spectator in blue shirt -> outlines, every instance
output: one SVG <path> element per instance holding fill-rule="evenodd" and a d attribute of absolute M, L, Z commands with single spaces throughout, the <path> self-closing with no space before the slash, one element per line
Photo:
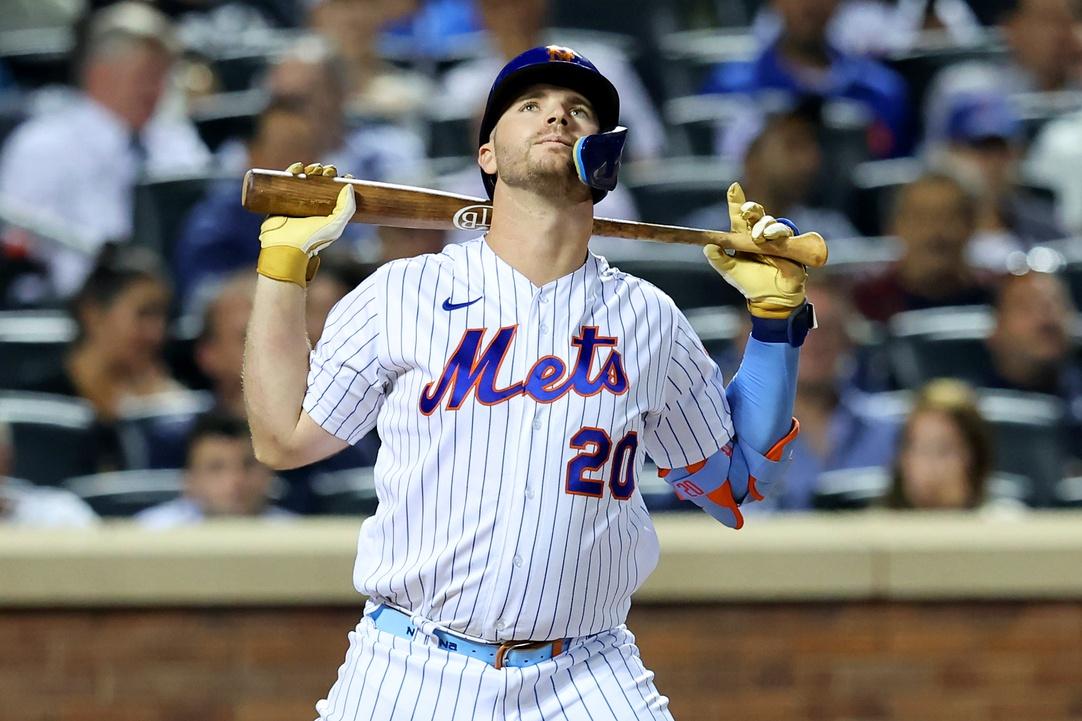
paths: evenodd
<path fill-rule="evenodd" d="M 802 350 L 797 382 L 798 386 L 794 414 L 801 422 L 801 434 L 792 442 L 793 460 L 775 492 L 766 500 L 780 510 L 811 510 L 820 474 L 827 471 L 855 468 L 888 467 L 895 453 L 896 424 L 869 413 L 868 397 L 857 390 L 849 380 L 855 361 L 853 346 L 847 330 L 847 321 L 854 313 L 842 290 L 834 286 L 821 285 L 808 287 L 808 299 L 815 307 L 818 323 L 817 331 L 809 335 Z"/>
<path fill-rule="evenodd" d="M 904 80 L 896 73 L 877 61 L 845 53 L 832 46 L 827 39 L 827 27 L 839 0 L 772 0 L 771 5 L 781 19 L 781 31 L 777 39 L 767 46 L 752 61 L 724 63 L 715 68 L 703 88 L 704 93 L 757 93 L 763 91 L 784 91 L 799 95 L 816 95 L 825 99 L 851 101 L 868 113 L 867 144 L 869 153 L 876 157 L 889 157 L 908 153 L 911 143 L 908 126 L 908 98 Z"/>
<path fill-rule="evenodd" d="M 192 209 L 174 251 L 173 268 L 182 307 L 190 309 L 200 305 L 200 289 L 244 267 L 254 268 L 259 251 L 258 234 L 263 217 L 245 210 L 240 204 L 241 186 L 239 179 L 232 178 L 215 184 L 203 200 Z M 260 115 L 254 136 L 247 146 L 247 167 L 283 168 L 299 160 L 306 162 L 322 156 L 326 150 L 311 114 L 300 101 L 289 99 L 274 99 Z"/>

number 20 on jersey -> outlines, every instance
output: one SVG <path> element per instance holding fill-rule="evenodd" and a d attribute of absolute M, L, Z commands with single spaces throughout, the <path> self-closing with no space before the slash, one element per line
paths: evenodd
<path fill-rule="evenodd" d="M 572 494 L 602 498 L 606 481 L 588 475 L 601 469 L 611 458 L 612 462 L 608 475 L 607 482 L 612 496 L 618 500 L 627 500 L 632 496 L 635 487 L 634 462 L 638 444 L 637 433 L 631 430 L 614 446 L 607 432 L 600 428 L 587 426 L 580 429 L 570 438 L 570 446 L 581 451 L 568 462 L 565 481 L 565 492 Z"/>

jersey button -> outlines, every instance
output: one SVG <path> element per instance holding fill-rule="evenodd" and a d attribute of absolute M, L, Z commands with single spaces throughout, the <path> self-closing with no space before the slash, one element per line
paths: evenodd
<path fill-rule="evenodd" d="M 523 563 L 523 560 L 521 556 L 517 555 L 513 557 L 513 564 L 517 567 L 521 567 Z"/>
<path fill-rule="evenodd" d="M 525 492 L 526 498 L 529 499 L 533 499 L 535 495 L 535 491 L 531 488 L 527 488 Z"/>
<path fill-rule="evenodd" d="M 542 420 L 539 415 L 538 417 L 535 417 L 535 419 L 533 423 L 533 428 L 536 430 L 540 430 L 542 426 Z"/>
<path fill-rule="evenodd" d="M 501 631 L 505 628 L 505 624 L 502 620 L 498 620 L 495 625 L 496 630 L 501 630 Z"/>
<path fill-rule="evenodd" d="M 544 335 L 548 333 L 548 326 L 545 324 L 541 324 L 539 328 L 539 330 L 540 334 Z"/>

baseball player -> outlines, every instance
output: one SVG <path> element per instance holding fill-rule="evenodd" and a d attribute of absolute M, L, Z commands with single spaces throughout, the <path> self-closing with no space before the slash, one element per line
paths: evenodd
<path fill-rule="evenodd" d="M 740 503 L 758 500 L 782 465 L 783 448 L 798 432 L 792 413 L 798 349 L 814 320 L 804 297 L 805 268 L 790 261 L 705 248 L 709 262 L 747 297 L 753 328 L 741 368 L 727 387 L 682 313 L 664 293 L 588 252 L 594 204 L 614 187 L 626 130 L 617 126 L 619 99 L 613 86 L 587 59 L 567 48 L 548 45 L 514 58 L 495 79 L 480 129 L 478 162 L 495 209 L 488 234 L 442 252 L 389 262 L 338 303 L 314 352 L 304 332 L 304 286 L 316 268 L 316 252 L 334 241 L 355 210 L 352 190 L 344 187 L 329 217 L 269 218 L 262 227 L 258 285 L 247 341 L 245 389 L 257 455 L 276 469 L 303 465 L 334 454 L 376 427 L 383 442 L 374 471 L 380 507 L 361 527 L 353 583 L 368 599 L 335 683 L 316 709 L 321 720 L 513 719 L 670 719 L 667 699 L 658 692 L 625 624 L 631 596 L 658 562 L 658 542 L 636 482 L 648 454 L 678 491 L 728 527 L 742 526 Z M 767 215 L 734 184 L 727 193 L 733 230 L 759 240 L 790 235 L 795 229 Z M 312 164 L 303 173 L 334 176 L 336 169 Z"/>

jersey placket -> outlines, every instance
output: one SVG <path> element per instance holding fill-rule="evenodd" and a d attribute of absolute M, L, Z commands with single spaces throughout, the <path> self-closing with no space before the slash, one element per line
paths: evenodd
<path fill-rule="evenodd" d="M 513 456 L 507 460 L 512 472 L 505 475 L 504 482 L 510 485 L 507 501 L 497 521 L 498 548 L 495 566 L 498 570 L 485 616 L 495 634 L 502 639 L 506 630 L 514 626 L 517 619 L 498 617 L 499 612 L 512 610 L 517 604 L 505 603 L 509 593 L 523 592 L 521 586 L 531 560 L 529 550 L 518 542 L 518 536 L 524 528 L 531 528 L 538 522 L 541 498 L 537 464 L 533 463 L 538 434 L 543 428 L 548 405 L 539 403 L 526 394 L 516 399 L 517 413 L 513 414 L 520 431 L 512 436 L 517 439 L 506 451 Z M 516 294 L 520 307 L 520 322 L 514 346 L 512 378 L 525 380 L 533 364 L 552 343 L 551 299 L 554 283 L 533 292 L 529 297 L 523 291 Z"/>

